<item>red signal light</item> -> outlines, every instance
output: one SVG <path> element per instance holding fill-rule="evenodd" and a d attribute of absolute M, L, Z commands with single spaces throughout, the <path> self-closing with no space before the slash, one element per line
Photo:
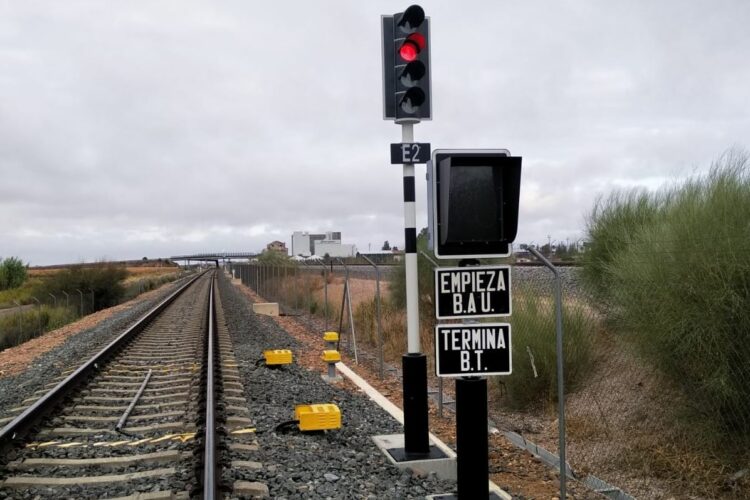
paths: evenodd
<path fill-rule="evenodd" d="M 399 54 L 402 59 L 408 62 L 414 61 L 417 57 L 419 53 L 419 47 L 412 42 L 407 40 L 399 49 Z"/>
<path fill-rule="evenodd" d="M 426 43 L 424 35 L 418 33 L 414 33 L 409 35 L 399 49 L 399 54 L 402 59 L 408 62 L 415 61 L 421 51 L 425 47 Z"/>

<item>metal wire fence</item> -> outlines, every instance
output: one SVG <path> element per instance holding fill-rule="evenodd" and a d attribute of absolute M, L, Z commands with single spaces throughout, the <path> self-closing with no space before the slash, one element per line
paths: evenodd
<path fill-rule="evenodd" d="M 721 343 L 710 335 L 657 357 L 639 335 L 628 331 L 620 320 L 624 300 L 595 300 L 581 283 L 579 267 L 560 267 L 564 340 L 565 436 L 569 476 L 586 483 L 591 488 L 611 498 L 739 498 L 748 496 L 746 439 L 750 417 L 750 397 L 744 399 L 733 392 L 750 386 L 750 371 L 746 356 L 749 343 Z M 403 315 L 388 298 L 391 278 L 400 268 L 386 265 L 379 269 L 382 281 L 377 288 L 375 268 L 364 261 L 359 265 L 312 264 L 264 265 L 259 263 L 231 265 L 232 274 L 267 300 L 279 302 L 283 314 L 296 315 L 316 329 L 340 331 L 343 348 L 353 352 L 355 345 L 361 360 L 369 351 L 375 368 L 382 361 L 386 367 L 397 365 L 405 344 Z M 558 466 L 558 428 L 554 290 L 552 273 L 540 266 L 512 266 L 513 315 L 508 320 L 512 324 L 513 374 L 490 379 L 490 419 L 512 442 L 533 452 L 553 466 Z M 432 359 L 433 310 L 422 311 L 422 349 Z M 719 350 L 727 353 L 730 362 L 718 367 L 726 372 L 722 378 L 710 371 Z M 453 391 L 451 380 L 438 392 L 448 411 Z M 657 361 L 662 360 L 691 365 L 682 372 Z M 712 398 L 711 381 L 722 381 L 733 388 L 717 387 Z M 382 294 L 380 308 L 375 307 L 378 287 Z M 431 385 L 436 388 L 441 382 L 431 376 Z M 674 375 L 685 372 L 685 381 Z M 708 366 L 701 366 L 700 359 L 708 360 Z M 701 383 L 705 372 L 708 386 Z M 427 305 L 432 300 L 421 296 Z"/>

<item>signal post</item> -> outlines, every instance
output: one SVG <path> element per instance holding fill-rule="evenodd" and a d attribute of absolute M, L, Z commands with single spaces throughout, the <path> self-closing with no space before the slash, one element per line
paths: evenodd
<path fill-rule="evenodd" d="M 412 5 L 403 12 L 381 18 L 382 28 L 384 109 L 383 118 L 401 125 L 401 144 L 391 144 L 392 163 L 401 164 L 403 169 L 403 183 L 407 329 L 407 352 L 402 358 L 404 427 L 404 446 L 388 450 L 395 460 L 402 462 L 445 457 L 442 452 L 429 444 L 427 388 L 427 359 L 420 346 L 419 331 L 416 212 L 415 207 L 415 163 L 426 163 L 429 156 L 429 144 L 414 143 L 414 124 L 431 119 L 430 56 L 429 20 L 420 6 Z"/>
<path fill-rule="evenodd" d="M 460 499 L 498 498 L 489 494 L 487 415 L 487 376 L 511 374 L 511 328 L 509 323 L 477 323 L 473 318 L 510 316 L 510 268 L 506 266 L 479 266 L 479 258 L 508 257 L 517 230 L 521 167 L 521 157 L 512 157 L 507 150 L 435 150 L 430 161 L 430 144 L 414 142 L 414 124 L 432 119 L 430 59 L 430 20 L 419 5 L 412 5 L 403 12 L 381 17 L 384 103 L 384 118 L 402 126 L 402 143 L 391 144 L 391 164 L 402 164 L 403 174 L 407 324 L 407 353 L 402 357 L 404 428 L 403 442 L 391 436 L 376 436 L 375 441 L 397 465 L 436 471 L 447 478 L 456 473 Z M 464 324 L 439 324 L 435 330 L 436 372 L 441 377 L 460 377 L 456 382 L 458 459 L 455 470 L 443 450 L 429 444 L 427 389 L 427 360 L 420 347 L 417 275 L 415 192 L 415 167 L 416 163 L 427 163 L 430 246 L 438 259 L 460 259 L 459 268 L 437 269 L 435 298 L 437 319 L 465 319 Z M 454 498 L 450 495 L 439 495 L 432 498 Z M 446 272 L 456 274 L 444 278 Z"/>

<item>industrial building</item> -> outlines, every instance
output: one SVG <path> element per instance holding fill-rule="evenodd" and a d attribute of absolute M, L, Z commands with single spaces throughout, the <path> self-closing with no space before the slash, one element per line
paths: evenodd
<path fill-rule="evenodd" d="M 341 232 L 328 232 L 324 234 L 316 234 L 300 231 L 295 231 L 292 235 L 292 255 L 297 256 L 308 257 L 314 255 L 322 257 L 327 254 L 330 257 L 351 257 L 356 255 L 356 247 L 352 244 L 341 244 Z"/>

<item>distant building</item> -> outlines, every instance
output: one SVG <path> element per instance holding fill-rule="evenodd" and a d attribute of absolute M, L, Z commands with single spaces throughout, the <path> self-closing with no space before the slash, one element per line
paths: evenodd
<path fill-rule="evenodd" d="M 283 253 L 286 255 L 288 254 L 288 250 L 284 242 L 278 241 L 279 240 L 271 242 L 267 245 L 266 249 L 270 251 L 274 251 L 278 252 Z"/>
<path fill-rule="evenodd" d="M 313 255 L 324 256 L 326 252 L 331 256 L 339 256 L 337 257 L 351 256 L 352 251 L 356 252 L 353 245 L 341 245 L 341 232 L 328 232 L 324 234 L 315 234 L 299 231 L 295 231 L 292 235 L 292 255 L 307 257 Z M 317 247 L 322 244 L 319 249 Z"/>

